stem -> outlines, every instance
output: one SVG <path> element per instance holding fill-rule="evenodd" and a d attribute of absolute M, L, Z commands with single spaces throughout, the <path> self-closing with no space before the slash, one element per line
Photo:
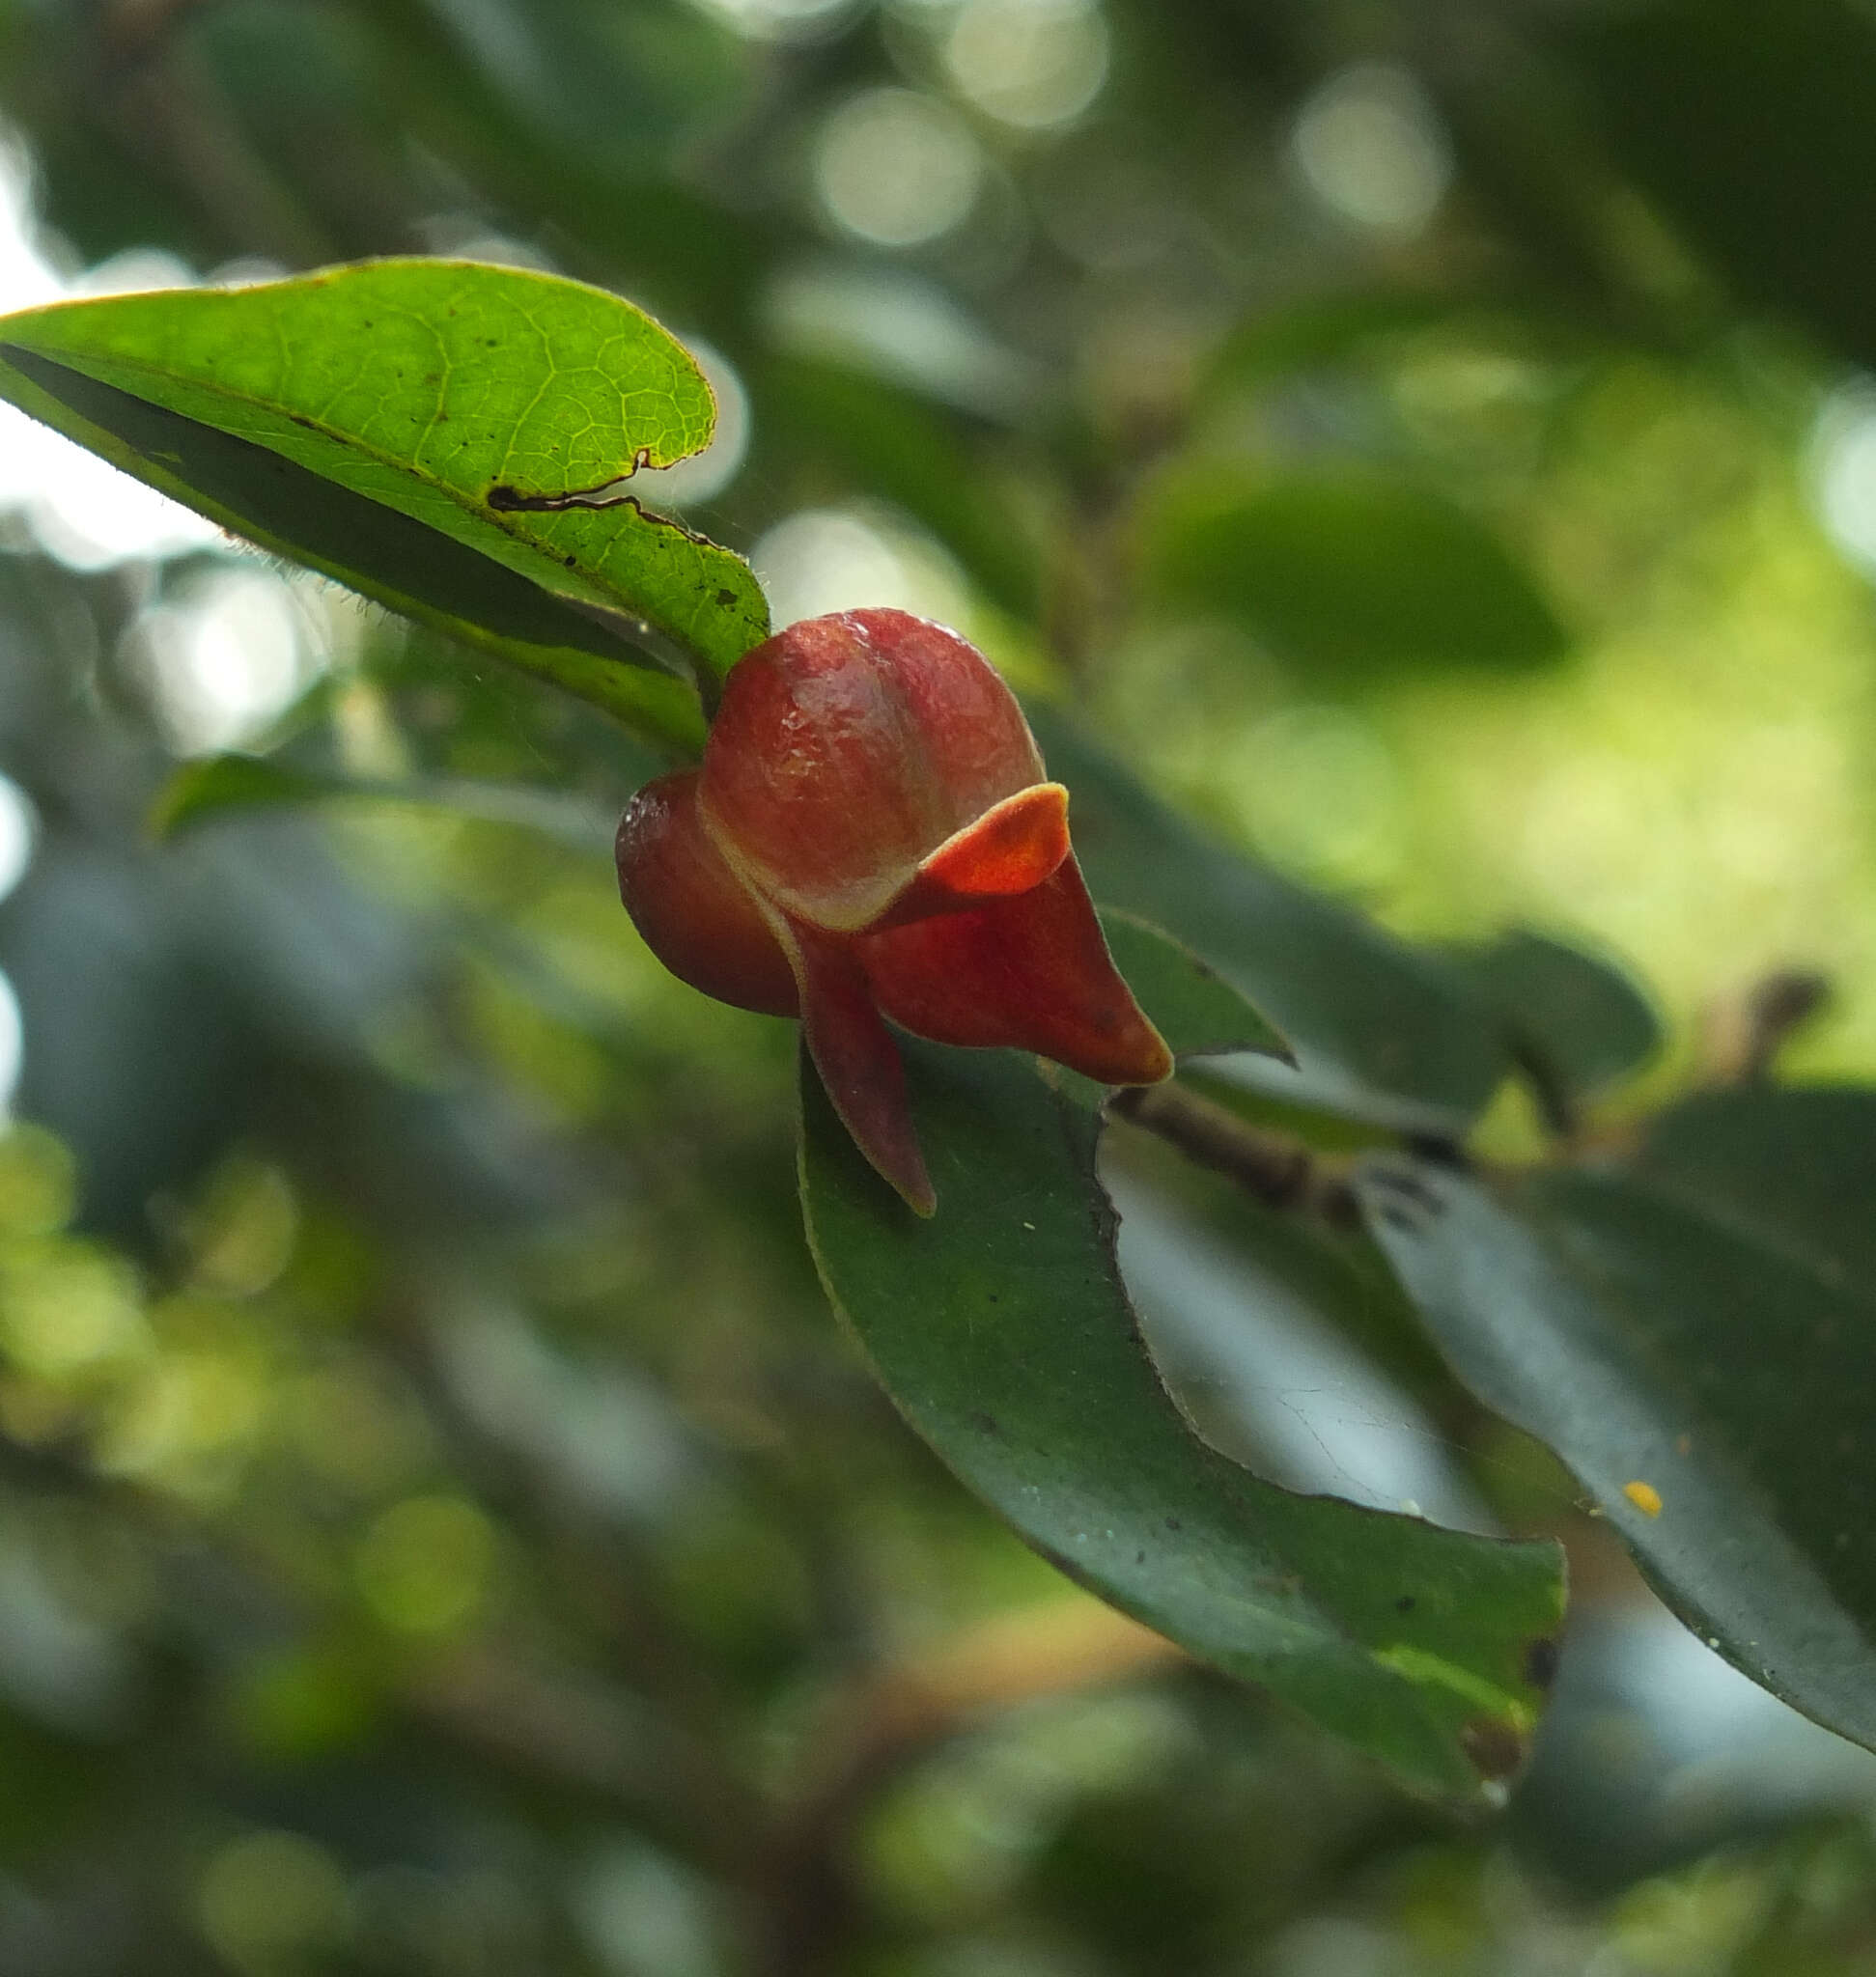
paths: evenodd
<path fill-rule="evenodd" d="M 1196 1163 L 1225 1175 L 1255 1199 L 1274 1209 L 1310 1213 L 1340 1229 L 1358 1225 L 1359 1212 L 1342 1162 L 1331 1163 L 1300 1142 L 1246 1123 L 1223 1107 L 1172 1084 L 1123 1089 L 1109 1102 L 1108 1111 L 1165 1141 Z"/>

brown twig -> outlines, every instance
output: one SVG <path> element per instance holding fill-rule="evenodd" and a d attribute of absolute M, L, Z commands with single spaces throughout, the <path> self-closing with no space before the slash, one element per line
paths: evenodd
<path fill-rule="evenodd" d="M 1826 977 L 1808 970 L 1786 969 L 1771 973 L 1750 986 L 1739 1000 L 1724 1004 L 1709 1013 L 1702 1042 L 1701 1082 L 1713 1086 L 1759 1085 L 1769 1080 L 1779 1052 L 1795 1032 L 1828 1006 L 1832 993 Z"/>
<path fill-rule="evenodd" d="M 1250 1125 L 1222 1106 L 1173 1084 L 1124 1089 L 1109 1103 L 1107 1111 L 1165 1141 L 1194 1162 L 1222 1174 L 1267 1207 L 1313 1214 L 1338 1227 L 1354 1227 L 1359 1212 L 1344 1168 L 1289 1137 Z"/>

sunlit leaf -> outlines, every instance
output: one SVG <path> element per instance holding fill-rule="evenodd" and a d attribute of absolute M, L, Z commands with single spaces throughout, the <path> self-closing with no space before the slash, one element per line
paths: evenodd
<path fill-rule="evenodd" d="M 689 354 L 646 316 L 609 293 L 538 274 L 459 262 L 378 262 L 239 291 L 175 291 L 57 305 L 0 320 L 0 394 L 221 523 L 452 630 L 461 630 L 588 698 L 675 735 L 685 724 L 672 685 L 615 676 L 649 664 L 647 646 L 681 675 L 689 656 L 718 674 L 767 632 L 766 604 L 742 559 L 636 506 L 626 476 L 688 457 L 708 442 L 714 413 L 709 390 Z M 592 489 L 604 506 L 536 507 Z"/>
<path fill-rule="evenodd" d="M 1876 1378 L 1876 1305 L 1869 1289 L 1868 1202 L 1876 1195 L 1876 1100 L 1834 1094 L 1835 1136 L 1799 1156 L 1789 1180 L 1778 1172 L 1799 1137 L 1778 1106 L 1751 1121 L 1751 1097 L 1695 1107 L 1664 1129 L 1662 1147 L 1634 1173 L 1558 1171 L 1497 1191 L 1449 1168 L 1376 1161 L 1360 1183 L 1367 1216 L 1455 1369 L 1483 1402 L 1553 1446 L 1681 1616 L 1743 1672 L 1840 1734 L 1876 1746 L 1876 1526 L 1867 1516 L 1868 1397 Z"/>
<path fill-rule="evenodd" d="M 1065 1572 L 1217 1666 L 1268 1687 L 1430 1794 L 1475 1800 L 1520 1762 L 1542 1697 L 1530 1675 L 1545 1670 L 1562 1601 L 1557 1556 L 1551 1546 L 1501 1544 L 1262 1483 L 1195 1439 L 1148 1362 L 1115 1267 L 1112 1214 L 1095 1178 L 1096 1116 L 1039 1078 L 1022 1057 L 907 1045 L 913 1111 L 940 1204 L 930 1222 L 911 1215 L 858 1155 L 809 1070 L 803 1072 L 802 1191 L 811 1242 L 826 1284 L 902 1413 L 965 1483 Z"/>

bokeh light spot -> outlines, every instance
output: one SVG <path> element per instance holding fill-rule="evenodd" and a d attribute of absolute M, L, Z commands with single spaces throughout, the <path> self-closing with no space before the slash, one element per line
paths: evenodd
<path fill-rule="evenodd" d="M 910 247 L 947 233 L 966 217 L 977 198 L 983 176 L 983 155 L 967 125 L 948 106 L 926 95 L 900 88 L 878 88 L 852 97 L 830 113 L 822 127 L 814 163 L 816 187 L 828 215 L 840 226 L 867 241 L 886 247 Z"/>
<path fill-rule="evenodd" d="M 368 1604 L 382 1622 L 400 1632 L 434 1635 L 455 1629 L 474 1615 L 487 1597 L 494 1560 L 494 1535 L 487 1518 L 471 1504 L 452 1496 L 407 1498 L 380 1515 L 359 1544 L 355 1563 L 357 1582 Z"/>
<path fill-rule="evenodd" d="M 1826 531 L 1841 552 L 1863 572 L 1876 577 L 1876 380 L 1861 377 L 1834 391 L 1826 400 L 1813 426 L 1810 448 L 1814 500 Z"/>
<path fill-rule="evenodd" d="M 750 558 L 770 602 L 772 621 L 778 629 L 805 618 L 865 606 L 894 606 L 955 625 L 968 616 L 968 595 L 955 565 L 934 542 L 881 518 L 841 508 L 799 511 L 769 530 L 756 543 Z"/>
<path fill-rule="evenodd" d="M 854 0 L 695 0 L 698 5 L 751 40 L 777 42 L 815 40 L 839 29 L 854 11 Z"/>
<path fill-rule="evenodd" d="M 944 42 L 944 62 L 952 80 L 974 106 L 1001 123 L 1022 129 L 1041 130 L 1066 125 L 1089 107 L 1106 79 L 1111 43 L 1106 23 L 1091 0 L 966 0 Z"/>
<path fill-rule="evenodd" d="M 343 1934 L 347 1919 L 348 1888 L 341 1867 L 323 1848 L 298 1834 L 276 1831 L 248 1834 L 218 1851 L 200 1882 L 198 1909 L 202 1931 L 219 1956 L 240 1972 L 268 1973 L 300 1966 L 298 1958 Z"/>
<path fill-rule="evenodd" d="M 1359 62 L 1332 74 L 1302 104 L 1292 130 L 1292 153 L 1304 183 L 1315 197 L 1341 219 L 1378 233 L 1405 235 L 1419 231 L 1432 218 L 1447 189 L 1453 167 L 1448 142 L 1426 90 L 1408 70 L 1386 64 Z"/>
<path fill-rule="evenodd" d="M 697 362 L 715 399 L 716 416 L 712 438 L 705 450 L 669 467 L 641 469 L 633 478 L 634 492 L 653 510 L 699 505 L 713 500 L 734 481 L 747 454 L 751 431 L 750 402 L 740 376 L 728 359 L 708 341 L 686 333 L 681 340 Z"/>
<path fill-rule="evenodd" d="M 159 719 L 177 752 L 185 755 L 212 752 L 253 739 L 298 696 L 324 659 L 306 636 L 309 627 L 291 586 L 270 571 L 253 567 L 223 567 L 196 581 L 174 599 L 149 608 L 132 627 L 129 638 L 133 660 L 143 672 Z"/>
<path fill-rule="evenodd" d="M 0 900 L 11 893 L 24 875 L 31 861 L 36 834 L 36 814 L 30 799 L 12 778 L 0 773 Z"/>

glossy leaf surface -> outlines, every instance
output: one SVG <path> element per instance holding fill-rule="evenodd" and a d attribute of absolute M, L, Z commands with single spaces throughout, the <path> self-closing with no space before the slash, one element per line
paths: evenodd
<path fill-rule="evenodd" d="M 1433 1795 L 1473 1800 L 1519 1763 L 1542 1697 L 1526 1671 L 1543 1667 L 1562 1605 L 1558 1560 L 1552 1546 L 1508 1545 L 1263 1484 L 1197 1440 L 1166 1396 L 1141 1344 L 1114 1262 L 1114 1218 L 1094 1176 L 1098 1117 L 1070 1094 L 1051 1090 L 1022 1057 L 906 1045 L 914 1113 L 942 1208 L 929 1223 L 910 1214 L 855 1153 L 811 1072 L 803 1072 L 802 1192 L 811 1241 L 824 1281 L 901 1411 L 961 1479 L 1065 1572 L 1226 1672 L 1263 1685 Z"/>
<path fill-rule="evenodd" d="M 1869 1394 L 1876 1383 L 1876 1315 L 1866 1278 L 1869 1239 L 1776 1175 L 1783 1148 L 1769 1117 L 1754 1129 L 1733 1117 L 1729 1159 L 1695 1104 L 1638 1173 L 1554 1172 L 1501 1196 L 1453 1170 L 1376 1161 L 1360 1185 L 1370 1221 L 1456 1371 L 1482 1401 L 1550 1444 L 1562 1457 L 1681 1616 L 1746 1674 L 1840 1734 L 1876 1745 L 1876 1533 L 1864 1502 Z M 1871 1192 L 1869 1095 L 1861 1095 L 1863 1135 L 1809 1152 L 1807 1180 L 1827 1168 L 1839 1211 Z M 1745 1198 L 1759 1180 L 1773 1191 L 1762 1206 Z"/>

